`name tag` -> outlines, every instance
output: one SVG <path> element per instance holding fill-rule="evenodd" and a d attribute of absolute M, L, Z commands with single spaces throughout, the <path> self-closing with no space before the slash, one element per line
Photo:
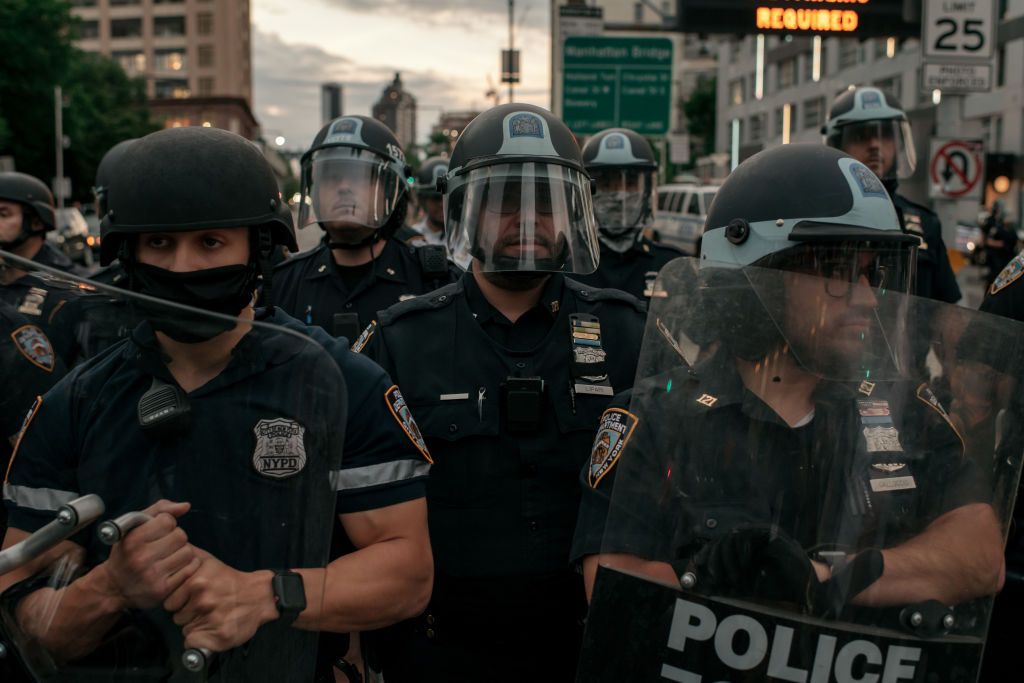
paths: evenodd
<path fill-rule="evenodd" d="M 917 487 L 913 476 L 905 476 L 903 477 L 879 478 L 870 480 L 870 484 L 873 491 L 877 493 L 913 489 Z"/>
<path fill-rule="evenodd" d="M 613 396 L 614 394 L 613 388 L 609 386 L 597 384 L 590 384 L 576 383 L 574 387 L 577 394 L 583 394 L 607 396 Z"/>
<path fill-rule="evenodd" d="M 440 401 L 469 400 L 469 393 L 453 393 L 451 394 L 440 394 Z"/>

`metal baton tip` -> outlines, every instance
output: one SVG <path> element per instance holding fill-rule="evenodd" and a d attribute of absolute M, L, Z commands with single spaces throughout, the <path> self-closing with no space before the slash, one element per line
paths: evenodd
<path fill-rule="evenodd" d="M 211 651 L 205 648 L 189 648 L 183 653 L 181 661 L 184 667 L 187 671 L 195 673 L 203 671 L 206 668 L 208 661 L 212 655 Z"/>
<path fill-rule="evenodd" d="M 78 515 L 73 509 L 67 506 L 63 506 L 57 511 L 56 520 L 61 524 L 67 526 L 76 526 Z"/>
<path fill-rule="evenodd" d="M 100 541 L 106 545 L 110 546 L 115 544 L 121 539 L 120 531 L 115 524 L 110 521 L 106 521 L 99 526 L 97 532 Z"/>
<path fill-rule="evenodd" d="M 99 525 L 97 532 L 101 541 L 107 545 L 112 545 L 120 541 L 133 529 L 141 525 L 152 518 L 149 515 L 143 512 L 136 511 L 127 513 L 112 520 L 109 520 Z"/>
<path fill-rule="evenodd" d="M 955 617 L 951 614 L 946 614 L 943 618 L 943 626 L 947 629 L 952 629 L 955 624 Z"/>
<path fill-rule="evenodd" d="M 692 589 L 696 585 L 697 581 L 697 577 L 693 572 L 687 571 L 680 578 L 680 583 L 682 587 L 688 589 Z"/>

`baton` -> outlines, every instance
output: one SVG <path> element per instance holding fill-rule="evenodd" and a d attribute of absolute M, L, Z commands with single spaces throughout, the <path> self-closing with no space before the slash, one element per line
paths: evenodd
<path fill-rule="evenodd" d="M 106 521 L 99 525 L 97 533 L 101 542 L 108 546 L 112 546 L 121 541 L 130 531 L 151 519 L 150 515 L 144 512 L 137 511 L 126 513 L 112 520 Z"/>
<path fill-rule="evenodd" d="M 101 498 L 94 494 L 87 494 L 62 505 L 57 511 L 56 518 L 23 540 L 0 553 L 0 576 L 25 565 L 33 559 L 46 552 L 93 522 L 104 513 L 105 507 Z"/>

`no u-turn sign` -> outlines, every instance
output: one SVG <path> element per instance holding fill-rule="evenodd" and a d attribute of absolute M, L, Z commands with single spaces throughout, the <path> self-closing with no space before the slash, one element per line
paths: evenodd
<path fill-rule="evenodd" d="M 940 199 L 981 199 L 982 181 L 984 170 L 983 142 L 979 140 L 937 139 L 932 141 L 929 171 L 930 197 Z"/>

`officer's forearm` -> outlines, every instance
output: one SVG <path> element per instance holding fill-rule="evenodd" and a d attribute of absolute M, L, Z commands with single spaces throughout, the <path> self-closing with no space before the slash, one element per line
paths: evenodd
<path fill-rule="evenodd" d="M 17 606 L 18 624 L 25 633 L 39 642 L 51 656 L 61 662 L 71 661 L 87 655 L 97 647 L 120 618 L 125 605 L 121 596 L 108 579 L 103 564 L 65 587 L 59 589 L 47 588 L 38 590 L 25 597 Z"/>
<path fill-rule="evenodd" d="M 855 598 L 855 604 L 882 606 L 901 605 L 933 600 L 952 606 L 977 597 L 994 594 L 1001 589 L 1004 578 L 1003 539 L 998 521 L 991 506 L 979 503 L 964 506 L 946 513 L 930 524 L 922 533 L 899 546 L 883 550 L 884 570 L 882 577 Z"/>
<path fill-rule="evenodd" d="M 331 562 L 326 569 L 296 569 L 304 578 L 307 601 L 307 607 L 296 620 L 295 626 L 307 630 L 320 630 L 336 632 L 350 632 L 380 628 L 420 614 L 426 607 L 430 597 L 433 579 L 433 566 L 429 543 L 411 538 L 396 538 L 370 545 Z"/>

